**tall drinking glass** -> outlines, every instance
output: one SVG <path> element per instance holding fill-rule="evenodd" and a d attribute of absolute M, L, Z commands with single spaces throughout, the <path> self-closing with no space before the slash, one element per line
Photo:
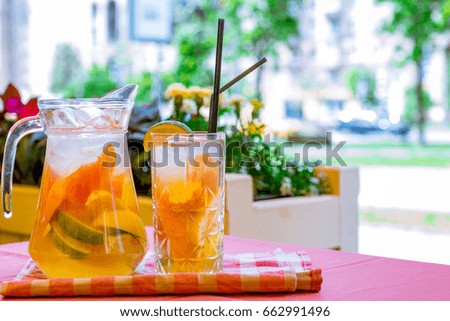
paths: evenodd
<path fill-rule="evenodd" d="M 223 245 L 224 181 L 224 147 L 225 137 L 224 133 L 163 134 L 157 133 L 151 133 L 151 154 L 154 239 L 155 263 L 157 271 L 162 273 L 183 272 L 216 272 L 222 269 Z"/>

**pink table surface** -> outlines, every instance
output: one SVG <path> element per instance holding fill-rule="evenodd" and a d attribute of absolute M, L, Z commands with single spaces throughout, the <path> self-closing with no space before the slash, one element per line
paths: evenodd
<path fill-rule="evenodd" d="M 370 256 L 344 252 L 304 247 L 229 236 L 225 236 L 225 252 L 232 254 L 247 252 L 263 252 L 280 248 L 285 251 L 292 251 L 305 250 L 310 256 L 313 266 L 322 269 L 323 281 L 322 290 L 317 293 L 296 292 L 292 293 L 225 295 L 213 295 L 209 294 L 199 295 L 130 296 L 107 298 L 79 297 L 75 300 L 224 300 L 290 300 L 337 301 L 341 300 L 350 301 L 389 301 L 393 300 L 436 301 L 450 300 L 450 266 L 435 264 Z M 0 283 L 14 278 L 29 258 L 27 248 L 28 242 L 6 244 L 0 246 Z M 48 298 L 40 298 L 32 300 L 48 300 Z M 10 298 L 1 298 L 6 300 Z"/>

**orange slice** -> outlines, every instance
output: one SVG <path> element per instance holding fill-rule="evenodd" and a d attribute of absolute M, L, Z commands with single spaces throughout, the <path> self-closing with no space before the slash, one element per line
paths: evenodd
<path fill-rule="evenodd" d="M 107 230 L 109 235 L 121 234 L 121 232 L 125 232 L 133 235 L 139 239 L 145 239 L 145 234 L 144 225 L 139 215 L 131 211 L 127 210 L 118 210 L 114 211 L 108 211 L 101 215 L 96 218 L 92 224 L 93 227 L 99 230 Z"/>
<path fill-rule="evenodd" d="M 144 137 L 144 150 L 147 151 L 150 149 L 151 143 L 151 133 L 172 134 L 189 134 L 193 131 L 186 125 L 180 122 L 176 121 L 162 121 L 152 126 L 146 133 Z"/>
<path fill-rule="evenodd" d="M 124 176 L 122 183 L 121 191 L 122 191 L 121 195 L 121 199 L 126 208 L 136 213 L 139 213 L 139 207 L 137 203 L 137 197 L 136 192 L 134 187 L 134 183 L 131 175 L 129 176 Z"/>
<path fill-rule="evenodd" d="M 101 213 L 105 211 L 122 210 L 127 210 L 126 205 L 120 199 L 116 197 L 111 193 L 107 191 L 103 190 L 94 190 L 89 196 L 85 204 L 87 209 L 93 213 Z"/>
<path fill-rule="evenodd" d="M 209 189 L 209 192 L 213 195 L 217 195 L 218 191 L 219 179 L 219 165 L 216 160 L 207 154 L 200 154 L 195 157 L 193 165 L 189 169 L 189 181 L 197 181 L 201 182 L 202 186 Z"/>

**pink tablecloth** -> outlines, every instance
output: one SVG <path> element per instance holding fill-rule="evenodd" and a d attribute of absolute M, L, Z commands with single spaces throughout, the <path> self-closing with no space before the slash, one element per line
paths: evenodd
<path fill-rule="evenodd" d="M 77 300 L 95 300 L 99 299 L 114 300 L 253 300 L 366 300 L 450 300 L 450 266 L 370 256 L 327 250 L 310 248 L 284 244 L 225 236 L 225 253 L 235 254 L 245 252 L 262 252 L 274 250 L 280 248 L 286 252 L 305 250 L 310 256 L 313 266 L 322 269 L 323 282 L 321 291 L 316 293 L 297 292 L 286 294 L 255 294 L 233 295 L 175 295 L 132 297 L 110 297 L 106 298 L 78 297 Z M 27 251 L 27 243 L 13 243 L 0 246 L 0 282 L 13 279 L 22 268 L 29 258 Z M 45 300 L 49 298 L 40 298 Z"/>

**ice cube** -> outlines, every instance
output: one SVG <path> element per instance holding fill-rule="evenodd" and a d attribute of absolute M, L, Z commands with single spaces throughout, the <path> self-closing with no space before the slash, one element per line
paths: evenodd
<path fill-rule="evenodd" d="M 178 181 L 182 181 L 186 179 L 186 148 L 182 147 L 170 147 L 166 144 L 161 146 L 157 146 L 152 154 L 153 159 L 152 160 L 151 165 L 156 171 L 156 176 L 158 176 L 158 181 L 163 184 L 167 184 L 171 182 Z"/>
<path fill-rule="evenodd" d="M 53 113 L 53 117 L 54 123 L 57 127 L 68 128 L 76 128 L 80 127 L 80 125 L 77 120 L 76 118 L 75 111 L 71 108 L 67 107 L 67 108 L 56 109 Z"/>
<path fill-rule="evenodd" d="M 77 146 L 75 145 L 76 141 L 72 136 L 58 135 L 54 135 L 48 138 L 47 145 L 48 152 L 46 158 L 46 162 L 51 165 L 52 170 L 56 172 L 60 176 L 67 176 L 76 166 L 76 160 L 75 154 Z"/>
<path fill-rule="evenodd" d="M 103 129 L 113 127 L 114 123 L 110 116 L 101 109 L 93 105 L 79 108 L 76 112 L 76 117 L 78 121 L 86 126 L 92 126 L 98 129 Z"/>

